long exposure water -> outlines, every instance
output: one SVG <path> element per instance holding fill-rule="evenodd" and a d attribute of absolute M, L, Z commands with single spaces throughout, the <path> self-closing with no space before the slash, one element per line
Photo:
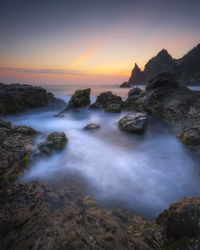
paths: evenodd
<path fill-rule="evenodd" d="M 118 127 L 118 120 L 127 113 L 117 114 L 107 113 L 103 111 L 94 111 L 86 109 L 80 109 L 79 112 L 69 112 L 65 113 L 64 117 L 53 117 L 58 111 L 46 110 L 42 110 L 30 111 L 16 115 L 6 117 L 5 120 L 8 120 L 18 125 L 27 125 L 43 133 L 37 139 L 37 141 L 44 141 L 47 134 L 56 131 L 61 131 L 65 133 L 69 140 L 66 148 L 62 151 L 41 159 L 36 162 L 27 170 L 22 178 L 23 181 L 40 180 L 48 181 L 72 173 L 78 176 L 82 176 L 88 183 L 90 193 L 101 205 L 109 208 L 114 207 L 119 207 L 124 208 L 150 218 L 154 218 L 171 203 L 185 196 L 196 195 L 200 195 L 200 162 L 198 157 L 187 149 L 176 137 L 170 130 L 171 129 L 160 121 L 150 118 L 149 126 L 144 134 L 132 134 L 121 131 Z M 97 130 L 89 131 L 83 130 L 84 126 L 92 122 L 100 124 L 101 128 Z M 66 100 L 66 95 L 62 97 Z"/>

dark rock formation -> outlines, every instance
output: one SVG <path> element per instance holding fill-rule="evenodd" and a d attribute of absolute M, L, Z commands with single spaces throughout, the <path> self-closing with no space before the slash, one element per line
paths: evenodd
<path fill-rule="evenodd" d="M 131 86 L 129 82 L 126 81 L 124 82 L 120 85 L 120 88 L 130 88 Z"/>
<path fill-rule="evenodd" d="M 100 127 L 100 125 L 99 124 L 91 123 L 87 125 L 83 128 L 86 130 L 88 130 L 99 129 Z"/>
<path fill-rule="evenodd" d="M 137 96 L 141 94 L 142 94 L 143 91 L 139 88 L 137 87 L 135 87 L 131 89 L 128 93 L 128 97 Z"/>
<path fill-rule="evenodd" d="M 19 176 L 20 176 L 29 163 L 31 155 L 34 150 L 34 146 L 31 139 L 31 136 L 37 133 L 36 131 L 31 128 L 24 126 L 14 126 L 10 123 L 0 120 L 0 188 L 3 188 L 13 181 Z"/>
<path fill-rule="evenodd" d="M 144 85 L 145 83 L 145 75 L 140 69 L 136 63 L 135 62 L 134 70 L 133 68 L 131 76 L 128 82 L 129 85 Z"/>
<path fill-rule="evenodd" d="M 159 226 L 162 234 L 162 239 L 165 244 L 166 249 L 200 249 L 200 240 L 199 242 L 200 236 L 200 196 L 190 197 L 184 198 L 177 202 L 169 206 L 169 209 L 165 210 L 164 212 L 160 214 L 156 220 L 156 222 Z"/>
<path fill-rule="evenodd" d="M 129 132 L 143 132 L 146 128 L 148 123 L 148 119 L 146 114 L 142 113 L 137 113 L 133 114 L 130 114 L 123 117 L 119 122 L 119 128 L 123 130 L 125 130 Z"/>
<path fill-rule="evenodd" d="M 20 112 L 30 108 L 36 108 L 49 106 L 55 108 L 53 107 L 57 107 L 61 108 L 66 104 L 62 100 L 55 98 L 53 94 L 49 93 L 44 89 L 40 87 L 30 86 L 32 85 L 10 84 L 6 84 L 0 83 L 0 114 L 8 114 Z"/>
<path fill-rule="evenodd" d="M 63 149 L 63 148 L 66 144 L 68 140 L 66 136 L 65 137 L 65 133 L 56 132 L 52 132 L 54 133 L 49 134 L 47 138 L 47 142 L 51 142 L 53 143 L 53 147 L 57 150 Z"/>
<path fill-rule="evenodd" d="M 89 105 L 90 103 L 90 95 L 91 89 L 87 88 L 89 89 L 80 90 L 76 90 L 74 94 L 72 96 L 68 104 L 67 108 L 70 109 L 84 107 Z"/>
<path fill-rule="evenodd" d="M 111 103 L 113 104 L 109 104 L 109 105 L 105 107 L 105 110 L 106 112 L 119 113 L 121 112 L 121 106 L 119 104 Z"/>
<path fill-rule="evenodd" d="M 181 58 L 179 59 L 173 59 L 165 49 L 161 50 L 156 56 L 149 60 L 145 66 L 144 71 L 141 71 L 139 67 L 138 67 L 136 63 L 130 78 L 128 82 L 126 82 L 125 86 L 138 85 L 144 85 L 148 83 L 151 79 L 155 77 L 159 74 L 165 72 L 172 73 L 177 75 L 177 80 L 183 85 L 187 84 L 200 85 L 200 43 L 198 45 Z"/>
<path fill-rule="evenodd" d="M 122 103 L 122 98 L 119 96 L 115 95 L 110 91 L 106 92 L 101 93 L 99 96 L 97 96 L 96 102 L 94 104 L 90 105 L 90 108 L 101 107 L 105 108 L 106 107 L 111 104 L 119 104 L 121 106 L 123 102 Z"/>

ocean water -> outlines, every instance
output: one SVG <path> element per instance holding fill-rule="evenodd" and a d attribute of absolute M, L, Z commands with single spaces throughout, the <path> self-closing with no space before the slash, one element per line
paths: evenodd
<path fill-rule="evenodd" d="M 48 133 L 56 131 L 61 131 L 65 133 L 69 140 L 67 146 L 63 151 L 55 153 L 49 157 L 43 157 L 33 164 L 25 173 L 22 177 L 23 181 L 39 180 L 52 181 L 71 174 L 79 176 L 83 178 L 87 184 L 89 193 L 98 201 L 100 205 L 107 208 L 120 207 L 144 216 L 151 219 L 156 217 L 159 213 L 168 207 L 170 203 L 175 202 L 185 196 L 200 195 L 200 158 L 186 148 L 176 137 L 167 125 L 156 119 L 150 118 L 149 126 L 144 134 L 132 134 L 122 131 L 118 127 L 118 120 L 128 112 L 117 114 L 107 113 L 101 110 L 90 110 L 83 108 L 76 112 L 69 112 L 65 113 L 64 117 L 53 117 L 59 111 L 45 110 L 29 111 L 16 115 L 9 116 L 4 118 L 18 125 L 26 125 L 43 132 L 37 139 L 38 142 L 45 140 Z M 69 99 L 70 95 L 74 90 L 72 86 L 71 89 L 57 89 L 55 85 L 53 92 L 64 99 Z M 92 131 L 87 131 L 82 128 L 91 122 L 100 124 L 102 128 Z M 125 97 L 129 89 L 121 89 L 113 87 L 112 91 Z M 102 91 L 102 87 L 92 89 L 92 100 L 95 101 L 95 95 Z"/>

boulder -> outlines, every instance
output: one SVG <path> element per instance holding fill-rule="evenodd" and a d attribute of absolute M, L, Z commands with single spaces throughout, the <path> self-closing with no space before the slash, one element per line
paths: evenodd
<path fill-rule="evenodd" d="M 80 90 L 76 90 L 74 94 L 72 96 L 68 104 L 67 108 L 70 109 L 84 107 L 89 105 L 90 103 L 90 94 L 91 90 L 89 87 L 88 89 Z"/>
<path fill-rule="evenodd" d="M 106 92 L 101 93 L 99 96 L 97 96 L 96 102 L 92 105 L 95 106 L 99 106 L 100 108 L 100 105 L 104 108 L 111 104 L 119 104 L 121 106 L 123 102 L 122 103 L 122 98 L 119 96 L 115 95 L 110 91 Z"/>
<path fill-rule="evenodd" d="M 50 134 L 49 134 L 46 141 L 46 143 L 47 141 L 46 146 L 48 145 L 52 145 L 47 143 L 50 142 L 54 143 L 53 144 L 52 146 L 55 150 L 59 150 L 63 149 L 66 144 L 68 140 L 66 136 L 65 137 L 65 133 L 58 132 L 54 132 Z"/>
<path fill-rule="evenodd" d="M 146 128 L 148 123 L 148 119 L 146 114 L 144 113 L 136 113 L 134 114 L 130 114 L 123 117 L 119 122 L 119 128 L 126 131 L 131 132 L 143 132 Z"/>
<path fill-rule="evenodd" d="M 43 88 L 29 85 L 21 84 L 2 84 L 1 82 L 0 87 L 0 114 L 10 114 L 24 111 L 31 108 L 47 107 L 47 106 L 55 108 L 55 107 L 59 107 L 60 108 L 64 106 L 65 102 L 55 97 L 54 96 L 53 94 L 49 93 L 44 89 Z"/>
<path fill-rule="evenodd" d="M 99 124 L 91 123 L 87 125 L 83 128 L 86 130 L 99 129 L 100 127 L 100 125 Z"/>
<path fill-rule="evenodd" d="M 187 239 L 194 238 L 199 238 L 200 234 L 200 197 L 198 196 L 193 196 L 195 197 L 190 197 L 184 198 L 177 202 L 170 205 L 168 209 L 163 212 L 157 217 L 156 222 L 161 228 L 162 233 L 163 237 L 167 239 L 168 240 Z M 193 249 L 198 249 L 196 248 L 190 248 Z"/>
<path fill-rule="evenodd" d="M 91 109 L 102 109 L 103 107 L 101 103 L 96 101 L 96 102 L 91 104 L 89 107 Z"/>
<path fill-rule="evenodd" d="M 178 136 L 183 143 L 189 146 L 199 146 L 200 144 L 200 124 L 198 123 L 190 125 L 189 125 L 180 130 L 180 133 L 179 131 Z"/>
<path fill-rule="evenodd" d="M 128 97 L 137 96 L 141 94 L 142 94 L 143 91 L 139 88 L 137 87 L 135 87 L 131 89 L 128 93 Z"/>
<path fill-rule="evenodd" d="M 109 105 L 105 107 L 105 110 L 106 112 L 119 113 L 121 112 L 121 106 L 119 104 L 111 103 L 113 104 L 109 104 Z"/>

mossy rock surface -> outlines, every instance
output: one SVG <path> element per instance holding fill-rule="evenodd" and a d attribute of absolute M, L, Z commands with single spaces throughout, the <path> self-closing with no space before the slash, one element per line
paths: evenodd
<path fill-rule="evenodd" d="M 65 133 L 56 132 L 52 132 L 54 133 L 49 134 L 47 138 L 47 141 L 49 141 L 53 142 L 53 146 L 56 150 L 60 150 L 64 148 L 68 140 L 66 136 L 65 137 Z"/>
<path fill-rule="evenodd" d="M 119 128 L 126 131 L 131 132 L 144 132 L 147 127 L 148 123 L 148 118 L 146 114 L 144 113 L 136 113 L 134 114 L 130 114 L 123 117 L 119 122 Z"/>
<path fill-rule="evenodd" d="M 106 112 L 119 113 L 121 112 L 121 106 L 118 104 L 109 104 L 109 105 L 105 107 L 105 110 Z"/>

